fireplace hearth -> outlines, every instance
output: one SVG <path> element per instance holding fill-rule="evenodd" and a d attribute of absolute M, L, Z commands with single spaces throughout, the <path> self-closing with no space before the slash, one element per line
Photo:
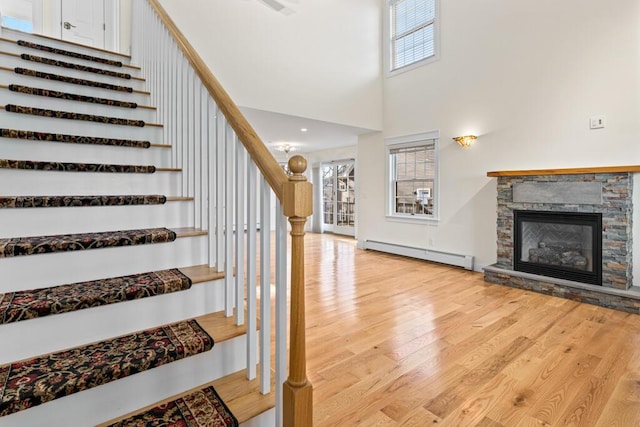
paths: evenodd
<path fill-rule="evenodd" d="M 601 262 L 602 232 L 602 215 L 598 213 L 586 213 L 514 210 L 514 270 L 579 282 L 597 285 L 602 285 Z"/>

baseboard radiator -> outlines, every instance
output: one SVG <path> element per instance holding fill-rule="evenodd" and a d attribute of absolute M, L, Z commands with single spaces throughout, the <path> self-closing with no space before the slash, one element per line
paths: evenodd
<path fill-rule="evenodd" d="M 474 264 L 474 258 L 473 256 L 450 253 L 414 247 L 369 240 L 365 240 L 363 248 L 365 249 L 400 255 L 419 259 L 441 263 L 455 266 L 462 267 L 468 270 L 473 270 Z"/>

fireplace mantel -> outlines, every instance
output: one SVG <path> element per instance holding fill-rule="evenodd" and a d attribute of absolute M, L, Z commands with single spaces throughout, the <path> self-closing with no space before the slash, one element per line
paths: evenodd
<path fill-rule="evenodd" d="M 575 168 L 551 169 L 529 170 L 494 171 L 487 172 L 487 177 L 502 177 L 525 176 L 548 175 L 573 175 L 580 174 L 603 173 L 640 173 L 640 165 L 629 165 L 627 166 L 615 166 L 597 167 Z"/>

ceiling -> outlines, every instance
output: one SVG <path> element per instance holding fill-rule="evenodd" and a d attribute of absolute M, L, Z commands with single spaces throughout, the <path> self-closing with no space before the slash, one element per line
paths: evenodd
<path fill-rule="evenodd" d="M 244 107 L 240 107 L 241 111 L 267 146 L 276 154 L 286 145 L 292 147 L 292 152 L 307 153 L 323 150 L 356 145 L 358 136 L 373 131 L 370 129 L 360 128 L 272 112 Z M 307 129 L 307 131 L 300 130 Z"/>

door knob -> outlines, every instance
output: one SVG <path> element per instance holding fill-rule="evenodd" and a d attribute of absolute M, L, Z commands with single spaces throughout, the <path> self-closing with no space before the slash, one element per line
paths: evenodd
<path fill-rule="evenodd" d="M 72 23 L 66 22 L 64 22 L 63 25 L 65 29 L 70 30 L 72 28 L 76 28 L 76 26 L 71 24 Z"/>

